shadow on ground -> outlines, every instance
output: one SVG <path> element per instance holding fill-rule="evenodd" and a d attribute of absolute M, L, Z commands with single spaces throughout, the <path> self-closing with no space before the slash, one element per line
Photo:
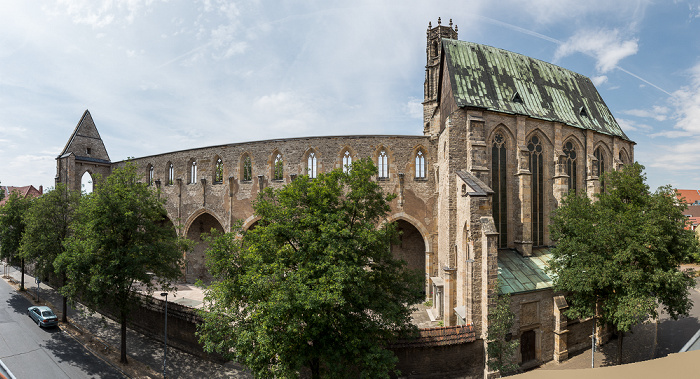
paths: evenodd
<path fill-rule="evenodd" d="M 100 378 L 123 378 L 123 376 L 114 373 L 114 369 L 100 360 L 93 356 L 84 357 L 84 350 L 82 346 L 70 337 L 60 332 L 59 328 L 53 328 L 57 333 L 54 334 L 53 338 L 44 344 L 43 347 L 52 352 L 59 362 L 64 362 L 79 368 L 90 375 Z M 83 359 L 77 358 L 82 356 Z"/>

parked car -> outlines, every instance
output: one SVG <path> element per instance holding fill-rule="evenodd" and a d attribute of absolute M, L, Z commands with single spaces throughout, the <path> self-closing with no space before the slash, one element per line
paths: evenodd
<path fill-rule="evenodd" d="M 58 325 L 58 318 L 49 307 L 45 306 L 33 306 L 28 308 L 28 312 L 31 318 L 41 327 L 49 327 Z"/>

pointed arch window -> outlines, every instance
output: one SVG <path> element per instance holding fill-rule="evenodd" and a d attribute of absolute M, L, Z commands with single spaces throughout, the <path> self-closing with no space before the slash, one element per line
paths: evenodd
<path fill-rule="evenodd" d="M 312 152 L 308 155 L 307 164 L 307 169 L 309 178 L 316 178 L 317 174 L 317 160 L 316 156 L 314 152 Z"/>
<path fill-rule="evenodd" d="M 190 168 L 190 179 L 189 184 L 196 184 L 197 182 L 197 164 L 195 160 L 194 159 L 191 163 Z"/>
<path fill-rule="evenodd" d="M 620 160 L 622 165 L 624 165 L 628 163 L 627 160 L 627 156 L 625 152 L 626 151 L 620 150 L 618 155 L 619 159 Z"/>
<path fill-rule="evenodd" d="M 378 170 L 378 174 L 380 179 L 387 179 L 389 170 L 388 169 L 388 162 L 387 155 L 385 150 L 382 150 L 379 155 L 378 158 L 377 164 Z"/>
<path fill-rule="evenodd" d="M 507 178 L 507 158 L 504 134 L 499 132 L 495 134 L 492 146 L 491 159 L 491 172 L 492 188 L 494 192 L 492 204 L 492 212 L 495 224 L 499 233 L 497 242 L 498 248 L 506 248 L 508 236 L 507 225 L 507 192 L 506 188 Z"/>
<path fill-rule="evenodd" d="M 284 176 L 283 167 L 283 160 L 281 154 L 277 153 L 274 161 L 273 176 L 273 180 L 279 180 L 277 181 L 283 180 L 283 174 Z"/>
<path fill-rule="evenodd" d="M 221 158 L 219 156 L 216 161 L 214 173 L 214 184 L 219 184 L 223 183 L 223 162 Z"/>
<path fill-rule="evenodd" d="M 425 162 L 425 157 L 422 150 L 420 150 L 416 153 L 415 162 L 415 178 L 418 179 L 425 179 L 426 177 Z"/>
<path fill-rule="evenodd" d="M 149 165 L 148 180 L 148 186 L 153 185 L 154 179 L 154 167 L 151 165 Z"/>
<path fill-rule="evenodd" d="M 252 163 L 251 158 L 250 156 L 246 154 L 243 159 L 242 168 L 242 181 L 252 181 Z"/>
<path fill-rule="evenodd" d="M 594 152 L 594 156 L 596 159 L 594 166 L 597 172 L 601 185 L 601 190 L 604 191 L 605 187 L 602 177 L 606 170 L 605 158 L 604 153 L 600 145 Z"/>
<path fill-rule="evenodd" d="M 352 157 L 349 151 L 347 150 L 346 150 L 343 155 L 342 162 L 343 168 L 343 172 L 347 174 L 350 170 L 352 165 Z"/>
<path fill-rule="evenodd" d="M 174 181 L 174 165 L 171 163 L 169 163 L 168 166 L 168 180 L 167 184 L 169 185 L 173 185 Z"/>
<path fill-rule="evenodd" d="M 531 210 L 532 238 L 533 246 L 544 246 L 544 179 L 543 148 L 541 139 L 535 135 L 530 138 L 527 147 L 530 155 L 529 163 L 529 167 L 531 174 Z"/>
<path fill-rule="evenodd" d="M 577 184 L 578 180 L 577 175 L 577 155 L 576 151 L 575 146 L 571 141 L 567 141 L 563 147 L 564 157 L 564 165 L 566 174 L 569 176 L 568 185 L 568 191 L 577 191 Z"/>

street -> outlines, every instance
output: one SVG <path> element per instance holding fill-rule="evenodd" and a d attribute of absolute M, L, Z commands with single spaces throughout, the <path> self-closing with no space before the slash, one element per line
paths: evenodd
<path fill-rule="evenodd" d="M 76 341 L 59 328 L 42 329 L 27 315 L 27 308 L 34 305 L 3 280 L 0 280 L 0 313 L 0 359 L 17 378 L 120 378 L 124 377 L 119 371 L 94 356 Z"/>

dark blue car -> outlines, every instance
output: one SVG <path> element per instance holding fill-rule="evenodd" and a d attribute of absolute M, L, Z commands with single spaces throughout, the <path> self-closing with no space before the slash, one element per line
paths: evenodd
<path fill-rule="evenodd" d="M 45 306 L 33 306 L 28 308 L 28 312 L 31 318 L 41 327 L 49 327 L 58 325 L 58 321 L 57 317 L 49 307 Z"/>

